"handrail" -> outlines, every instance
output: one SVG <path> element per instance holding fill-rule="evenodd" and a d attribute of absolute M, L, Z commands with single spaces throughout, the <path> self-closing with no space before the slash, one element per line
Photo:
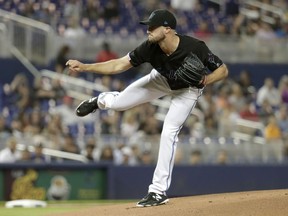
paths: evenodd
<path fill-rule="evenodd" d="M 40 75 L 40 71 L 23 55 L 17 48 L 12 45 L 10 45 L 10 51 L 23 65 L 27 68 L 30 73 L 31 73 L 36 77 Z"/>
<path fill-rule="evenodd" d="M 0 47 L 1 45 L 0 53 L 0 57 L 5 57 L 9 55 L 9 51 L 8 47 L 9 43 L 7 43 L 7 28 L 5 24 L 0 22 Z"/>
<path fill-rule="evenodd" d="M 245 119 L 240 118 L 236 120 L 236 124 L 239 126 L 243 126 L 248 127 L 255 129 L 258 129 L 262 131 L 264 128 L 264 126 L 262 122 L 258 122 Z"/>
<path fill-rule="evenodd" d="M 233 138 L 245 141 L 249 141 L 253 140 L 254 143 L 261 144 L 266 144 L 266 139 L 260 136 L 256 136 L 246 133 L 237 131 L 233 131 L 231 134 L 231 138 L 232 136 Z M 252 129 L 260 130 L 263 134 L 264 126 L 265 125 L 261 122 L 257 122 L 240 118 L 235 121 L 235 122 L 237 126 L 240 126 Z"/>
<path fill-rule="evenodd" d="M 46 155 L 61 158 L 73 160 L 78 161 L 85 163 L 89 162 L 88 161 L 88 160 L 85 156 L 78 154 L 71 153 L 57 150 L 47 148 L 43 148 L 43 154 Z M 23 151 L 26 147 L 26 146 L 27 145 L 19 143 L 21 144 L 17 144 L 17 150 Z M 34 152 L 34 146 L 30 145 L 28 147 L 28 151 L 30 152 Z"/>
<path fill-rule="evenodd" d="M 253 0 L 249 0 L 251 1 L 245 1 L 245 4 L 257 7 L 263 10 L 264 10 L 280 15 L 278 16 L 283 16 L 285 14 L 282 8 L 281 8 L 271 5 L 257 1 Z"/>
<path fill-rule="evenodd" d="M 37 21 L 26 17 L 22 16 L 0 9 L 0 17 L 2 17 L 7 19 L 12 20 L 16 22 L 35 27 L 41 29 L 45 31 L 49 31 L 53 30 L 51 26 L 42 22 Z"/>
<path fill-rule="evenodd" d="M 69 75 L 57 73 L 53 71 L 45 69 L 44 68 L 41 72 L 42 76 L 48 77 L 52 79 L 58 79 L 64 82 L 70 83 L 71 84 L 77 86 L 85 87 L 87 89 L 93 90 L 101 92 L 104 91 L 108 91 L 108 88 L 100 84 L 91 82 L 81 79 L 69 76 Z"/>

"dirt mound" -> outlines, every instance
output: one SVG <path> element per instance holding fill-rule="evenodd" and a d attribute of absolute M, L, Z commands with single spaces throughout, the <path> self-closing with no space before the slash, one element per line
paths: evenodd
<path fill-rule="evenodd" d="M 131 216 L 150 216 L 158 215 L 173 216 L 177 215 L 186 216 L 274 216 L 284 216 L 288 215 L 288 189 L 286 190 L 278 190 L 258 191 L 234 193 L 216 194 L 177 198 L 170 198 L 170 202 L 165 205 L 154 207 L 147 207 L 143 208 L 135 207 L 135 203 L 108 205 L 98 206 L 72 213 L 58 214 L 58 216 L 78 216 L 82 215 L 89 216 Z"/>

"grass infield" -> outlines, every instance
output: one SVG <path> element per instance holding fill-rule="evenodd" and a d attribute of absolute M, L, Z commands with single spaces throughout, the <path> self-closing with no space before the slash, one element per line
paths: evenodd
<path fill-rule="evenodd" d="M 53 213 L 75 212 L 75 210 L 80 210 L 88 207 L 92 207 L 97 205 L 116 204 L 132 202 L 136 202 L 135 201 L 127 200 L 98 200 L 80 201 L 74 200 L 72 201 L 47 201 L 47 207 L 43 208 L 42 207 L 36 208 L 23 208 L 19 207 L 15 208 L 5 208 L 5 202 L 0 202 L 0 215 L 3 216 L 20 216 L 18 215 L 25 216 L 42 216 L 53 215 Z"/>

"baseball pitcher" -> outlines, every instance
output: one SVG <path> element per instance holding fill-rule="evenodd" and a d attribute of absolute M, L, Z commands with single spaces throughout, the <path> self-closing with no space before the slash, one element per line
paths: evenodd
<path fill-rule="evenodd" d="M 148 19 L 139 23 L 148 26 L 147 31 L 148 39 L 124 57 L 100 63 L 84 64 L 76 60 L 68 60 L 66 64 L 71 71 L 83 71 L 109 75 L 120 73 L 146 62 L 150 63 L 153 67 L 152 71 L 147 75 L 134 82 L 121 92 L 103 92 L 99 96 L 83 101 L 77 108 L 75 113 L 79 116 L 85 116 L 97 109 L 112 109 L 118 111 L 123 111 L 138 105 L 167 95 L 171 95 L 171 104 L 163 124 L 160 141 L 158 159 L 152 182 L 148 189 L 148 194 L 136 204 L 140 207 L 155 206 L 167 203 L 169 200 L 166 193 L 170 186 L 176 148 L 177 147 L 178 135 L 185 121 L 189 116 L 202 92 L 205 86 L 223 79 L 228 76 L 228 69 L 221 59 L 211 52 L 204 42 L 192 37 L 178 34 L 175 31 L 177 22 L 175 16 L 167 10 L 159 9 L 152 12 Z"/>

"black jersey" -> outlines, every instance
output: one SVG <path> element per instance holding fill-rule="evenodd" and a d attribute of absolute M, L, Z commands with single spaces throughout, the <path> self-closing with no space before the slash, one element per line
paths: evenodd
<path fill-rule="evenodd" d="M 169 85 L 172 90 L 190 87 L 183 81 L 174 79 L 174 74 L 177 69 L 182 63 L 186 56 L 188 56 L 191 52 L 197 55 L 199 59 L 203 62 L 204 66 L 208 68 L 212 72 L 223 64 L 221 60 L 215 55 L 211 52 L 204 42 L 195 38 L 188 36 L 182 35 L 178 35 L 180 40 L 177 48 L 171 55 L 167 56 L 162 50 L 158 44 L 151 43 L 147 40 L 145 41 L 139 46 L 134 50 L 129 53 L 130 59 L 131 64 L 135 67 L 143 63 L 148 62 L 163 76 L 166 78 Z"/>

